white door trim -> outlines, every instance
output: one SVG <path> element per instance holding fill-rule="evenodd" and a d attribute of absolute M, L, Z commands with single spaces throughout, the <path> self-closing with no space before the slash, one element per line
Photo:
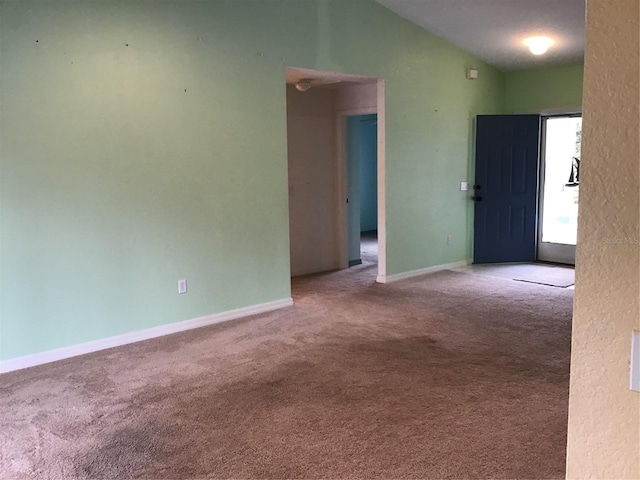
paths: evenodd
<path fill-rule="evenodd" d="M 536 259 L 539 261 L 571 265 L 575 265 L 575 259 L 576 245 L 569 245 L 542 241 L 542 233 L 544 214 L 544 189 L 545 185 L 546 153 L 547 119 L 559 118 L 582 117 L 582 113 L 581 110 L 568 112 L 558 110 L 559 113 L 548 114 L 541 114 L 540 131 L 541 142 L 539 160 L 539 175 L 538 208 L 536 248 Z"/>
<path fill-rule="evenodd" d="M 377 105 L 373 107 L 367 107 L 355 109 L 340 110 L 336 112 L 337 164 L 337 174 L 336 203 L 338 223 L 337 227 L 339 251 L 338 256 L 338 268 L 348 268 L 348 215 L 346 202 L 348 187 L 347 169 L 346 118 L 350 116 L 372 114 L 377 114 L 377 165 L 378 183 L 377 188 L 378 210 L 378 278 L 386 278 L 386 228 L 385 153 L 385 116 L 384 112 L 385 86 L 383 78 L 377 80 Z"/>

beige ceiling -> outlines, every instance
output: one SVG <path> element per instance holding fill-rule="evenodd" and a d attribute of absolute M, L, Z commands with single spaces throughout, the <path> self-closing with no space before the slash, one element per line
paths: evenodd
<path fill-rule="evenodd" d="M 585 0 L 375 0 L 379 3 L 428 31 L 471 53 L 490 64 L 504 71 L 529 68 L 546 65 L 582 63 L 584 52 L 585 18 Z M 551 36 L 557 42 L 543 57 L 533 56 L 522 43 L 523 38 L 535 35 Z"/>

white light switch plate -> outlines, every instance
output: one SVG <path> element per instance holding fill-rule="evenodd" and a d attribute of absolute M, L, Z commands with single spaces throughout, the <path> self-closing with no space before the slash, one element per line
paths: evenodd
<path fill-rule="evenodd" d="M 634 391 L 640 392 L 640 332 L 634 332 L 632 336 L 631 362 L 630 385 L 630 389 Z"/>
<path fill-rule="evenodd" d="M 469 182 L 463 181 L 461 182 L 460 183 L 460 191 L 468 191 L 469 189 Z"/>

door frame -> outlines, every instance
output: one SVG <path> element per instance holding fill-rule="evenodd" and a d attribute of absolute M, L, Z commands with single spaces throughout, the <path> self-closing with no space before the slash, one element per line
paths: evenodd
<path fill-rule="evenodd" d="M 385 186 L 386 182 L 385 141 L 385 84 L 383 79 L 377 79 L 377 99 L 376 106 L 353 109 L 340 110 L 336 113 L 337 165 L 336 179 L 337 177 L 336 202 L 338 224 L 336 229 L 338 237 L 337 241 L 339 246 L 338 265 L 340 269 L 348 269 L 348 215 L 346 201 L 348 193 L 347 154 L 347 117 L 352 116 L 371 114 L 377 114 L 377 171 L 378 177 L 377 182 L 378 214 L 377 218 L 378 238 L 378 271 L 376 279 L 377 283 L 385 283 L 386 275 L 386 197 Z"/>
<path fill-rule="evenodd" d="M 346 150 L 346 206 L 344 200 L 340 203 L 345 206 L 347 214 L 346 233 L 348 268 L 361 264 L 362 244 L 361 234 L 362 230 L 362 176 L 363 166 L 361 153 L 365 140 L 362 136 L 362 122 L 364 118 L 375 118 L 376 133 L 377 135 L 377 113 L 349 115 L 344 116 L 346 137 L 344 142 Z M 376 152 L 371 152 L 374 156 L 375 167 L 377 176 L 377 141 L 372 145 L 367 141 L 366 143 L 374 148 Z M 377 211 L 377 181 L 375 185 L 376 195 L 376 213 Z M 375 227 L 376 233 L 378 220 L 376 214 Z M 357 256 L 354 250 L 357 243 Z M 357 155 L 353 149 L 359 150 Z M 355 154 L 358 158 L 351 158 Z"/>
<path fill-rule="evenodd" d="M 554 244 L 554 247 L 546 247 L 542 241 L 543 210 L 544 198 L 545 170 L 546 136 L 546 121 L 551 118 L 563 118 L 582 117 L 582 108 L 563 112 L 557 111 L 550 113 L 541 113 L 540 134 L 541 143 L 539 159 L 538 202 L 536 245 L 536 261 L 571 265 L 575 265 L 575 245 Z M 551 252 L 550 248 L 556 251 Z"/>

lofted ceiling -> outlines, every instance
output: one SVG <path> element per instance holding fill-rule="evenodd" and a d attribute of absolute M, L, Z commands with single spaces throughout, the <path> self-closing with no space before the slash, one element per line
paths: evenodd
<path fill-rule="evenodd" d="M 542 66 L 580 63 L 583 59 L 585 30 L 585 0 L 376 0 L 377 2 L 417 25 L 470 53 L 503 71 L 531 68 Z M 549 36 L 556 42 L 544 56 L 533 56 L 522 42 L 525 37 L 539 35 Z"/>

